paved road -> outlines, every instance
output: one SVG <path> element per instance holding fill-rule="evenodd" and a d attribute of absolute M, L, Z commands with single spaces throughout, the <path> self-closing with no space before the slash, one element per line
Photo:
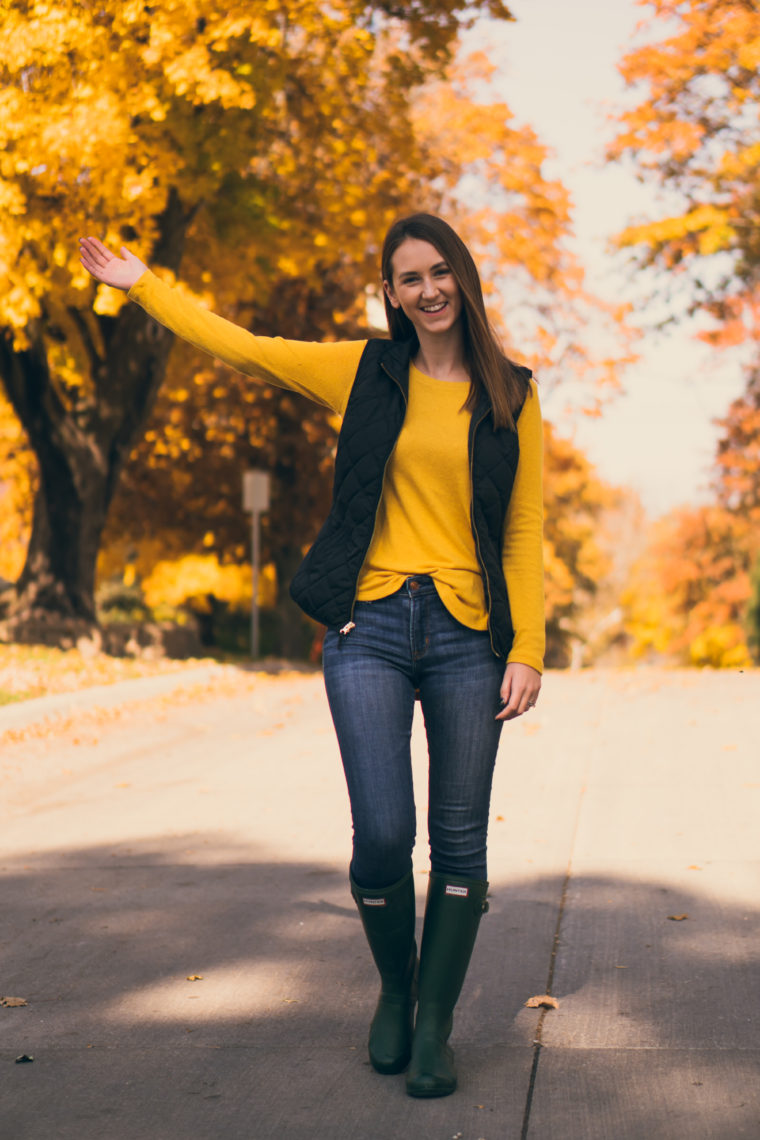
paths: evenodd
<path fill-rule="evenodd" d="M 402 1077 L 379 1077 L 366 1063 L 364 1039 L 377 988 L 346 883 L 350 828 L 345 791 L 318 675 L 249 676 L 229 670 L 170 691 L 121 685 L 117 704 L 92 698 L 34 728 L 18 717 L 0 742 L 0 994 L 26 998 L 26 1007 L 0 1008 L 0 1137 L 4 1140 L 731 1140 L 760 1137 L 759 1033 L 760 673 L 598 672 L 548 675 L 539 709 L 505 730 L 494 790 L 491 835 L 491 910 L 484 920 L 454 1027 L 461 1088 L 452 1098 L 428 1102 L 406 1098 Z M 528 1010 L 524 1001 L 548 990 L 560 1001 L 556 1011 Z M 415 728 L 417 787 L 424 789 L 424 739 Z M 422 842 L 416 863 L 420 899 L 425 889 L 426 853 Z"/>

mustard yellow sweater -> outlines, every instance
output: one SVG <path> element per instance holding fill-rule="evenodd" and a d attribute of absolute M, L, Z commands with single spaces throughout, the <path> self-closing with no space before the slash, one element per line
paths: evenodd
<path fill-rule="evenodd" d="M 410 366 L 409 399 L 404 424 L 386 470 L 383 493 L 370 546 L 359 578 L 357 600 L 377 599 L 395 591 L 409 574 L 431 574 L 439 594 L 450 613 L 468 628 L 485 629 L 487 624 L 484 593 L 470 525 L 470 485 L 467 440 L 469 413 L 462 410 L 468 391 L 468 382 L 439 381 Z M 343 415 L 366 341 L 317 343 L 256 336 L 208 311 L 180 289 L 171 288 L 148 270 L 128 292 L 150 315 L 191 343 L 253 378 L 299 392 Z M 520 457 L 505 527 L 503 565 L 515 632 L 514 644 L 508 659 L 542 670 L 544 649 L 544 612 L 542 550 L 542 425 L 537 391 L 534 384 L 518 420 Z"/>

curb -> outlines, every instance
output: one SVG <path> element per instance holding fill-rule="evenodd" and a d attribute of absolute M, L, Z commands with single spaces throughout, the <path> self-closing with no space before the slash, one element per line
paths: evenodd
<path fill-rule="evenodd" d="M 169 693 L 177 689 L 201 683 L 230 671 L 236 671 L 236 666 L 213 664 L 169 673 L 130 679 L 69 692 L 53 694 L 21 701 L 0 708 L 0 734 L 8 730 L 24 728 L 52 717 L 64 717 L 78 710 L 89 708 L 111 708 L 130 700 L 147 699 Z"/>

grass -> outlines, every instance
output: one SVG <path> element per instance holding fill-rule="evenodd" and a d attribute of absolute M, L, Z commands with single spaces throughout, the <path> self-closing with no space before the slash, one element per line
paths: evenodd
<path fill-rule="evenodd" d="M 33 695 L 32 693 L 25 691 L 19 692 L 15 692 L 0 688 L 0 706 L 6 705 L 15 702 L 26 699 Z"/>

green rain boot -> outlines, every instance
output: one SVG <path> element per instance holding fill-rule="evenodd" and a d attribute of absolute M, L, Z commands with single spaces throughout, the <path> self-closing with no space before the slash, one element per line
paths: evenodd
<path fill-rule="evenodd" d="M 407 1092 L 414 1097 L 437 1097 L 449 1095 L 455 1091 L 457 1083 L 453 1052 L 448 1044 L 453 1022 L 453 1011 L 460 994 L 474 945 L 481 917 L 488 908 L 487 898 L 488 882 L 430 873 L 420 959 L 418 1011 L 413 1039 L 412 1054 L 406 1078 Z"/>
<path fill-rule="evenodd" d="M 410 1055 L 416 988 L 417 949 L 414 935 L 415 921 L 415 896 L 412 870 L 406 876 L 386 889 L 367 889 L 359 887 L 351 877 L 351 890 L 358 907 L 365 934 L 381 978 L 381 990 L 369 1034 L 369 1057 L 374 1070 L 384 1074 L 400 1073 L 407 1067 Z"/>

